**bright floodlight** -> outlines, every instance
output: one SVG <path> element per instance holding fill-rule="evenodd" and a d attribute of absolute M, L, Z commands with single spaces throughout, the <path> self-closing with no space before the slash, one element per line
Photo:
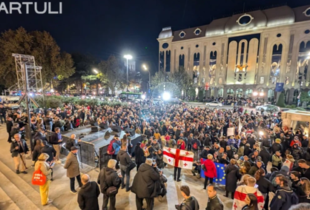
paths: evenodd
<path fill-rule="evenodd" d="M 264 92 L 260 92 L 259 94 L 260 96 L 264 96 Z"/>
<path fill-rule="evenodd" d="M 145 95 L 141 95 L 141 97 L 143 100 L 147 97 Z"/>
<path fill-rule="evenodd" d="M 169 92 L 164 92 L 162 97 L 164 101 L 165 100 L 166 101 L 170 99 L 170 97 L 171 97 Z"/>
<path fill-rule="evenodd" d="M 147 68 L 145 64 L 143 64 L 144 71 L 145 70 L 147 70 Z"/>
<path fill-rule="evenodd" d="M 51 91 L 53 94 L 54 90 L 55 89 L 51 89 L 50 93 Z"/>
<path fill-rule="evenodd" d="M 132 58 L 132 56 L 128 54 L 123 56 L 125 57 L 124 58 L 128 60 L 131 60 Z"/>
<path fill-rule="evenodd" d="M 98 74 L 98 70 L 97 69 L 93 69 L 93 72 L 97 74 Z"/>
<path fill-rule="evenodd" d="M 259 135 L 262 136 L 264 134 L 263 131 L 259 131 Z"/>
<path fill-rule="evenodd" d="M 257 96 L 259 94 L 257 92 L 253 92 L 253 96 Z"/>

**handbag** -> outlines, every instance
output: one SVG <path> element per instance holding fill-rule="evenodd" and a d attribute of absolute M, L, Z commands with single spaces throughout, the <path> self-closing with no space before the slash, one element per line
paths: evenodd
<path fill-rule="evenodd" d="M 32 178 L 32 184 L 34 185 L 43 186 L 46 182 L 46 177 L 42 172 L 40 169 L 41 167 L 41 163 L 40 166 L 36 171 L 34 171 Z"/>
<path fill-rule="evenodd" d="M 207 171 L 207 169 L 203 163 L 201 166 L 201 168 L 203 171 Z"/>
<path fill-rule="evenodd" d="M 106 191 L 106 194 L 107 196 L 116 195 L 118 191 L 118 189 L 114 186 L 109 187 Z"/>

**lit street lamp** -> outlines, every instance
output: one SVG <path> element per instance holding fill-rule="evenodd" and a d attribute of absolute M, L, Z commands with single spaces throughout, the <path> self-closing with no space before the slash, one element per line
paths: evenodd
<path fill-rule="evenodd" d="M 150 88 L 150 84 L 151 86 L 150 81 L 150 77 L 151 79 L 150 73 L 150 69 L 149 71 L 147 67 L 144 63 L 143 66 L 142 66 L 144 70 L 149 72 L 149 90 Z"/>
<path fill-rule="evenodd" d="M 127 93 L 128 91 L 128 85 L 129 87 L 128 78 L 128 60 L 131 60 L 132 58 L 132 56 L 128 54 L 126 55 L 124 55 L 124 57 L 127 61 Z"/>
<path fill-rule="evenodd" d="M 93 69 L 93 71 L 96 75 L 97 74 L 99 73 L 97 69 Z"/>

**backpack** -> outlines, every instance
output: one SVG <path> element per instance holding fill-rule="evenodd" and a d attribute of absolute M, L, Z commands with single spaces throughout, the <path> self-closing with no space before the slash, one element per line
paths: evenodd
<path fill-rule="evenodd" d="M 42 172 L 40 168 L 41 168 L 41 163 L 40 166 L 36 171 L 34 171 L 32 178 L 32 184 L 34 185 L 43 186 L 46 182 L 46 177 Z"/>
<path fill-rule="evenodd" d="M 114 150 L 113 145 L 116 141 L 116 139 L 112 139 L 112 140 L 108 146 L 107 151 L 108 154 L 110 155 L 114 155 L 115 152 L 115 148 Z"/>
<path fill-rule="evenodd" d="M 194 150 L 198 150 L 198 146 L 197 142 L 195 142 L 192 147 L 193 147 Z"/>

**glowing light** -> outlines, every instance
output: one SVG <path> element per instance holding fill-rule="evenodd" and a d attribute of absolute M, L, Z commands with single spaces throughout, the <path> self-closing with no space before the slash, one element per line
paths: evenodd
<path fill-rule="evenodd" d="M 164 92 L 162 97 L 164 101 L 165 100 L 166 101 L 170 99 L 171 96 L 169 92 Z"/>
<path fill-rule="evenodd" d="M 97 69 L 93 69 L 93 72 L 97 74 L 99 73 Z"/>
<path fill-rule="evenodd" d="M 264 96 L 264 92 L 260 92 L 259 95 L 260 96 Z"/>
<path fill-rule="evenodd" d="M 55 89 L 51 89 L 50 93 L 51 91 L 53 94 L 54 90 Z"/>
<path fill-rule="evenodd" d="M 133 57 L 131 55 L 127 54 L 128 55 L 124 55 L 124 58 L 128 60 L 131 60 Z"/>
<path fill-rule="evenodd" d="M 259 131 L 259 135 L 262 136 L 264 134 L 263 131 Z"/>
<path fill-rule="evenodd" d="M 141 97 L 143 100 L 147 97 L 145 95 L 141 95 Z"/>
<path fill-rule="evenodd" d="M 257 96 L 259 94 L 257 92 L 253 92 L 253 96 Z"/>

